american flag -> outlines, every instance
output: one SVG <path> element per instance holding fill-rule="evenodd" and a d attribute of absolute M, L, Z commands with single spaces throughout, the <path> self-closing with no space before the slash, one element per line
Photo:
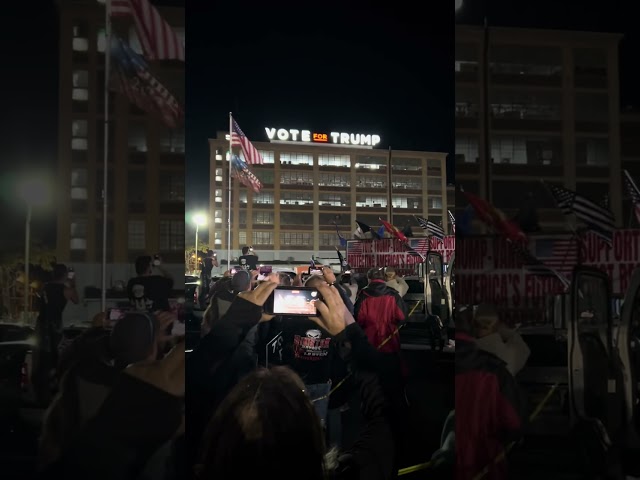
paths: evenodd
<path fill-rule="evenodd" d="M 455 218 L 453 214 L 449 209 L 448 212 L 448 213 L 450 221 L 452 226 L 452 231 L 454 235 L 455 233 L 455 229 L 456 225 Z"/>
<path fill-rule="evenodd" d="M 231 161 L 231 171 L 232 177 L 239 179 L 241 183 L 247 187 L 252 189 L 255 193 L 259 193 L 262 187 L 260 180 L 250 171 L 246 163 L 237 155 L 233 155 Z"/>
<path fill-rule="evenodd" d="M 525 270 L 531 274 L 539 276 L 554 277 L 558 278 L 567 289 L 570 284 L 567 275 L 553 266 L 553 262 L 547 263 L 534 255 L 520 243 L 514 242 L 509 242 L 511 246 L 522 262 Z"/>
<path fill-rule="evenodd" d="M 259 152 L 252 144 L 240 128 L 236 121 L 233 119 L 233 129 L 231 135 L 231 140 L 232 146 L 241 146 L 244 156 L 245 161 L 249 164 L 263 164 L 263 159 Z"/>
<path fill-rule="evenodd" d="M 420 225 L 428 234 L 432 235 L 442 241 L 444 241 L 445 233 L 442 227 L 431 221 L 419 216 L 414 216 Z"/>
<path fill-rule="evenodd" d="M 630 174 L 627 170 L 624 170 L 625 179 L 625 183 L 630 197 L 633 204 L 636 218 L 640 224 L 640 191 L 633 180 Z"/>
<path fill-rule="evenodd" d="M 577 238 L 567 237 L 560 238 L 542 238 L 534 240 L 535 246 L 534 250 L 538 259 L 551 268 L 568 277 L 571 276 L 574 268 L 579 262 L 579 244 Z"/>
<path fill-rule="evenodd" d="M 358 240 L 359 241 L 348 241 L 347 244 L 347 256 L 352 255 L 358 255 L 362 254 L 362 241 Z"/>
<path fill-rule="evenodd" d="M 111 53 L 113 61 L 113 67 L 111 80 L 113 89 L 127 96 L 129 100 L 141 109 L 151 114 L 158 114 L 168 128 L 176 128 L 183 118 L 184 112 L 176 99 L 156 78 L 152 76 L 144 59 L 133 51 L 126 43 L 116 36 L 111 37 Z"/>
<path fill-rule="evenodd" d="M 418 238 L 414 239 L 410 239 L 409 244 L 413 250 L 422 256 L 426 257 L 429 251 L 430 247 L 430 242 L 429 238 Z"/>
<path fill-rule="evenodd" d="M 575 214 L 577 218 L 586 224 L 589 229 L 602 238 L 611 246 L 615 227 L 615 222 L 612 214 L 609 210 L 582 196 L 571 190 L 550 184 L 549 188 L 558 206 L 565 215 Z"/>
<path fill-rule="evenodd" d="M 168 23 L 164 20 L 156 9 L 146 0 L 111 0 L 111 10 L 112 16 L 129 16 L 133 18 L 137 34 L 146 57 L 150 60 L 174 60 L 185 61 L 184 45 L 182 40 Z"/>

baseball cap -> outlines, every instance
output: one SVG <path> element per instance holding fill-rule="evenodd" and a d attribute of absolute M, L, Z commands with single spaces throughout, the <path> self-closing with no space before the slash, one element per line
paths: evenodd
<path fill-rule="evenodd" d="M 248 290 L 250 286 L 251 282 L 250 275 L 248 271 L 244 270 L 238 270 L 234 275 L 231 282 L 232 286 L 232 290 L 235 292 L 240 292 Z"/>

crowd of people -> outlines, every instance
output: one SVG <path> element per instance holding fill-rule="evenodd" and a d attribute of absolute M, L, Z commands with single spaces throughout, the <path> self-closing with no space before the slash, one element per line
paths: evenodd
<path fill-rule="evenodd" d="M 53 381 L 43 388 L 51 391 L 39 444 L 38 470 L 41 478 L 150 479 L 192 479 L 275 477 L 396 479 L 404 432 L 410 422 L 405 391 L 406 373 L 398 333 L 409 312 L 403 297 L 408 291 L 407 283 L 390 268 L 372 268 L 358 286 L 354 280 L 334 273 L 330 267 L 318 265 L 314 273 L 295 277 L 280 273 L 261 274 L 251 268 L 253 259 L 209 285 L 199 344 L 187 354 L 183 337 L 172 334 L 176 316 L 170 312 L 168 300 L 173 282 L 158 259 L 147 255 L 136 260 L 136 275 L 127 286 L 130 305 L 119 317 L 107 311 L 96 316 L 92 327 L 38 367 Z M 314 288 L 316 315 L 274 315 L 264 307 L 271 295 L 280 286 Z M 61 314 L 66 301 L 78 300 L 72 281 L 59 279 L 63 287 L 45 287 L 64 295 L 55 302 L 44 302 L 38 324 L 42 332 L 62 330 Z M 444 478 L 453 461 L 453 435 L 451 415 L 431 478 Z M 58 348 L 53 337 L 45 342 L 49 353 Z"/>

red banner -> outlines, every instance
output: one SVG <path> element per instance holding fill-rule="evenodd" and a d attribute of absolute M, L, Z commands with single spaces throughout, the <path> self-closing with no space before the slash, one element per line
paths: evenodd
<path fill-rule="evenodd" d="M 458 239 L 456 255 L 456 302 L 461 305 L 489 302 L 499 307 L 508 322 L 538 323 L 543 320 L 546 297 L 565 291 L 561 281 L 555 277 L 540 276 L 529 273 L 511 247 L 504 239 L 488 237 L 473 237 Z M 530 251 L 539 259 L 569 278 L 578 257 L 580 264 L 598 268 L 606 272 L 611 280 L 613 294 L 625 294 L 632 274 L 640 265 L 640 230 L 619 230 L 614 233 L 612 248 L 594 234 L 587 234 L 582 240 L 566 235 L 531 236 Z M 567 257 L 566 250 L 558 251 L 555 246 L 561 244 L 565 247 L 572 242 L 575 247 L 575 257 Z"/>

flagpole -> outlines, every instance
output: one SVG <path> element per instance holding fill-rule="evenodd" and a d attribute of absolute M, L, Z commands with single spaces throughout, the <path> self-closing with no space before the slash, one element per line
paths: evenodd
<path fill-rule="evenodd" d="M 103 169 L 103 219 L 102 252 L 102 268 L 101 291 L 101 311 L 106 313 L 106 263 L 107 239 L 108 191 L 108 166 L 109 144 L 109 87 L 110 70 L 111 30 L 111 0 L 105 0 L 105 36 L 106 40 L 105 51 L 105 61 L 104 110 L 104 146 Z"/>
<path fill-rule="evenodd" d="M 391 146 L 389 146 L 388 153 L 388 161 L 387 165 L 388 171 L 388 200 L 389 222 L 393 226 L 393 221 L 392 198 L 392 182 L 391 163 L 391 159 L 392 151 Z"/>
<path fill-rule="evenodd" d="M 231 193 L 232 185 L 231 172 L 232 150 L 232 143 L 233 121 L 232 112 L 229 112 L 229 154 L 227 167 L 228 169 L 228 210 L 227 233 L 227 262 L 228 270 L 231 270 L 231 211 L 232 191 Z"/>

